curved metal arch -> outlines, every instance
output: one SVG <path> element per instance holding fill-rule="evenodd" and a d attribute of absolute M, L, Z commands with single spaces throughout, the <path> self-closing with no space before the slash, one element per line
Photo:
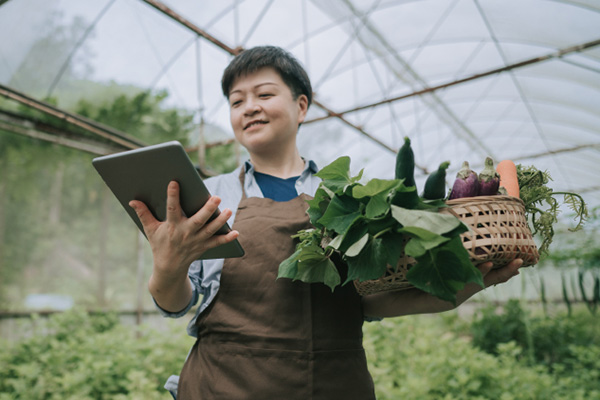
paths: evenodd
<path fill-rule="evenodd" d="M 569 109 L 575 109 L 582 112 L 582 113 L 597 117 L 600 121 L 600 116 L 596 110 L 587 109 L 583 109 L 575 106 L 569 103 L 563 103 L 556 101 L 550 101 L 544 98 L 544 100 L 541 100 L 535 96 L 529 95 L 530 102 L 537 105 L 556 105 L 559 107 Z M 477 103 L 495 102 L 499 102 L 512 104 L 515 103 L 514 97 L 502 96 L 497 95 L 493 96 L 489 96 L 477 101 Z M 467 97 L 461 97 L 459 98 L 454 98 L 451 100 L 453 104 L 461 104 L 474 103 L 476 102 Z"/>
<path fill-rule="evenodd" d="M 442 89 L 485 77 L 495 75 L 502 72 L 523 67 L 555 58 L 560 58 L 567 54 L 574 52 L 579 52 L 585 49 L 600 45 L 600 39 L 596 40 L 568 48 L 547 55 L 526 60 L 513 64 L 473 75 L 456 80 L 409 93 L 391 98 L 381 100 L 381 101 L 356 107 L 335 113 L 335 114 L 307 121 L 304 123 L 309 123 L 339 115 L 351 113 L 369 108 L 378 106 L 412 97 L 419 96 L 426 93 Z"/>
<path fill-rule="evenodd" d="M 561 127 L 565 127 L 588 133 L 597 134 L 598 132 L 594 130 L 583 127 L 580 125 L 569 123 L 557 119 L 547 118 L 539 122 L 544 125 Z M 530 120 L 523 118 L 516 118 L 504 118 L 499 121 L 502 122 L 513 122 L 515 123 L 530 122 Z M 498 121 L 494 119 L 490 118 L 476 118 L 471 121 L 475 123 L 491 122 Z"/>
<path fill-rule="evenodd" d="M 555 122 L 559 119 L 544 118 L 541 123 L 547 124 L 543 121 L 556 121 L 552 124 L 558 125 L 574 127 L 582 131 L 594 133 L 598 134 L 598 130 L 588 129 L 582 125 L 574 123 L 563 123 Z M 470 118 L 466 120 L 467 125 L 471 122 L 490 121 L 512 121 L 514 122 L 522 120 L 514 118 L 509 117 L 505 118 L 498 118 L 495 116 L 497 118 L 476 117 Z M 372 124 L 368 124 L 369 128 L 375 130 L 382 126 L 389 124 L 392 119 L 391 117 L 389 118 L 382 118 L 382 120 Z M 415 113 L 411 111 L 405 111 L 407 112 L 398 113 L 401 119 L 407 118 Z M 536 105 L 542 104 L 553 104 L 548 102 L 535 102 Z M 569 108 L 575 108 L 574 106 Z M 589 114 L 593 115 L 591 112 Z"/>
<path fill-rule="evenodd" d="M 466 43 L 481 44 L 481 43 L 488 44 L 493 44 L 492 39 L 485 39 L 474 37 L 470 38 L 467 38 L 463 40 L 451 40 L 449 39 L 445 40 L 441 39 L 430 42 L 427 47 L 434 46 L 439 44 L 452 46 L 453 45 Z M 383 58 L 376 55 L 370 59 L 366 57 L 352 65 L 346 65 L 341 68 L 335 69 L 331 74 L 332 78 L 345 73 L 359 65 L 364 65 L 375 60 L 380 60 Z M 531 45 L 551 51 L 557 51 L 556 47 L 545 45 L 524 40 L 501 40 L 500 44 L 510 44 Z M 403 46 L 399 51 L 409 51 L 413 49 L 418 49 L 418 44 L 410 47 Z M 561 58 L 561 61 L 578 66 L 585 69 L 588 66 L 582 66 L 568 61 Z M 578 54 L 584 57 L 587 57 L 585 52 L 579 52 Z M 597 61 L 594 57 L 593 61 Z M 592 72 L 600 72 L 599 70 Z"/>
<path fill-rule="evenodd" d="M 588 11 L 595 12 L 600 14 L 600 5 L 596 8 L 589 5 L 586 5 L 582 4 L 577 1 L 569 0 L 546 0 L 548 1 L 560 3 L 565 3 L 571 5 L 571 6 L 584 9 Z"/>

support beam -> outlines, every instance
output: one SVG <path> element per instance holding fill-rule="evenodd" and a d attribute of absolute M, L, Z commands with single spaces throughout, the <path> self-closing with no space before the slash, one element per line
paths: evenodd
<path fill-rule="evenodd" d="M 42 123 L 30 118 L 4 110 L 0 110 L 0 130 L 54 143 L 84 151 L 97 155 L 104 155 L 127 150 L 124 146 L 116 146 L 111 143 L 101 142 L 87 137 L 82 134 L 66 130 L 48 123 Z M 228 139 L 204 144 L 206 148 L 210 148 L 228 145 L 235 142 L 235 139 Z M 192 146 L 185 149 L 187 153 L 198 152 L 198 146 Z M 206 176 L 212 176 L 209 172 Z"/>
<path fill-rule="evenodd" d="M 600 45 L 600 39 L 559 50 L 555 52 L 542 56 L 536 57 L 485 72 L 472 75 L 468 77 L 416 91 L 399 96 L 360 106 L 335 113 L 326 116 L 320 117 L 305 121 L 304 125 L 333 117 L 338 117 L 342 115 L 376 107 L 413 97 L 419 96 L 457 85 L 504 72 L 528 66 L 553 59 L 557 58 L 561 58 L 571 53 L 580 52 Z"/>
<path fill-rule="evenodd" d="M 317 100 L 313 100 L 313 103 L 328 113 L 328 115 L 336 117 L 342 122 L 347 125 L 353 128 L 363 135 L 367 137 L 371 140 L 390 151 L 395 153 L 397 151 L 366 132 L 363 128 L 353 124 L 346 119 L 342 115 L 338 115 L 333 111 L 326 106 L 322 104 Z"/>
<path fill-rule="evenodd" d="M 111 143 L 103 142 L 87 137 L 80 133 L 66 130 L 62 127 L 60 127 L 44 122 L 40 122 L 30 117 L 21 115 L 8 111 L 0 109 L 0 129 L 10 133 L 17 134 L 44 141 L 87 152 L 96 155 L 104 155 L 120 151 L 127 150 L 120 146 L 114 147 Z"/>
<path fill-rule="evenodd" d="M 50 134 L 30 128 L 9 124 L 0 120 L 0 129 L 9 132 L 56 144 L 97 155 L 102 155 L 109 154 L 114 151 L 109 148 L 83 142 L 79 140 L 68 139 L 68 138 Z"/>
<path fill-rule="evenodd" d="M 600 150 L 600 143 L 592 143 L 588 144 L 581 145 L 565 148 L 554 150 L 547 151 L 539 153 L 521 156 L 513 158 L 513 161 L 516 161 L 526 159 L 539 158 L 555 154 L 573 152 L 581 150 L 594 149 Z"/>
<path fill-rule="evenodd" d="M 79 115 L 62 110 L 45 102 L 40 101 L 4 85 L 0 84 L 0 95 L 48 115 L 52 116 L 109 140 L 128 149 L 134 149 L 145 145 L 142 141 L 127 134 Z"/>
<path fill-rule="evenodd" d="M 236 55 L 242 52 L 244 49 L 240 46 L 232 48 L 200 28 L 161 2 L 156 0 L 141 0 L 153 7 L 184 26 L 190 30 L 214 44 L 231 55 Z M 366 132 L 360 127 L 343 118 L 341 114 L 337 115 L 313 98 L 313 104 L 321 108 L 328 113 L 328 115 L 336 117 L 345 124 L 372 140 L 379 145 L 396 154 L 396 150 L 390 147 Z"/>
<path fill-rule="evenodd" d="M 197 26 L 187 19 L 170 8 L 160 1 L 152 0 L 142 0 L 146 3 L 169 17 L 192 31 L 198 35 L 209 41 L 230 54 L 235 55 L 239 53 L 244 49 L 240 47 L 234 48 L 228 46 L 224 43 Z"/>

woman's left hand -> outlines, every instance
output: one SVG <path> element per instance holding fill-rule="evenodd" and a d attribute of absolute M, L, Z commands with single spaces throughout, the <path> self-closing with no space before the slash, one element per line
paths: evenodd
<path fill-rule="evenodd" d="M 510 279 L 515 276 L 519 275 L 519 270 L 523 264 L 523 259 L 515 259 L 505 266 L 498 268 L 492 270 L 493 266 L 492 262 L 487 262 L 482 264 L 478 266 L 478 268 L 482 274 L 484 282 L 486 288 L 495 285 L 507 282 Z"/>
<path fill-rule="evenodd" d="M 464 302 L 475 294 L 483 290 L 481 286 L 475 283 L 468 283 L 456 295 L 456 304 L 442 300 L 423 291 L 415 289 L 400 291 L 383 292 L 367 295 L 362 297 L 363 310 L 366 315 L 370 317 L 393 317 L 412 314 L 437 313 L 453 309 Z M 481 271 L 483 278 L 484 286 L 487 287 L 505 282 L 519 274 L 519 269 L 523 264 L 523 259 L 516 259 L 504 266 L 499 268 L 493 269 L 493 265 L 490 261 L 476 266 Z"/>

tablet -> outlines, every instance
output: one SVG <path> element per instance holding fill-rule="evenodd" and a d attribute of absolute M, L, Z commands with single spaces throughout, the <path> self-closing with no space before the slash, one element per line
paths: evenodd
<path fill-rule="evenodd" d="M 178 182 L 180 187 L 180 203 L 184 213 L 188 217 L 196 213 L 206 202 L 210 196 L 209 192 L 180 142 L 176 141 L 168 142 L 104 156 L 93 158 L 92 164 L 134 222 L 145 235 L 142 225 L 136 213 L 128 204 L 132 200 L 139 200 L 145 203 L 156 218 L 163 222 L 166 218 L 167 187 L 170 181 L 174 180 Z M 200 258 L 207 259 L 240 257 L 245 254 L 237 239 L 229 243 L 206 251 Z M 226 223 L 217 234 L 224 234 L 230 231 L 230 227 Z M 218 209 L 211 219 L 219 214 Z"/>

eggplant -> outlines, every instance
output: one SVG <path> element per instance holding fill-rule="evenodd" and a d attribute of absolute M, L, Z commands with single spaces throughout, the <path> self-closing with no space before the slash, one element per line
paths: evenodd
<path fill-rule="evenodd" d="M 458 172 L 449 197 L 449 200 L 467 197 L 473 197 L 479 195 L 479 188 L 480 184 L 477 173 L 471 170 L 468 162 L 464 161 L 461 168 Z"/>
<path fill-rule="evenodd" d="M 494 163 L 491 157 L 486 157 L 484 169 L 481 172 L 478 177 L 479 179 L 479 196 L 493 195 L 497 195 L 499 190 L 500 178 L 494 167 Z"/>

